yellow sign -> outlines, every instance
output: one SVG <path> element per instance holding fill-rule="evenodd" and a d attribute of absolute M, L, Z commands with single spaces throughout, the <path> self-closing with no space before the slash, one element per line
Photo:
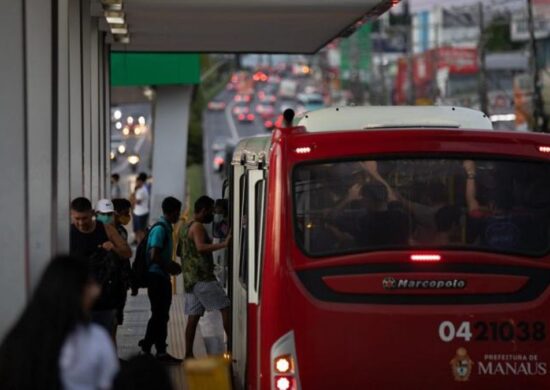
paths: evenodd
<path fill-rule="evenodd" d="M 184 366 L 188 388 L 190 390 L 207 390 L 211 389 L 222 390 L 231 390 L 230 364 L 230 360 L 220 356 L 221 357 L 210 357 L 198 359 L 190 359 L 185 361 Z"/>

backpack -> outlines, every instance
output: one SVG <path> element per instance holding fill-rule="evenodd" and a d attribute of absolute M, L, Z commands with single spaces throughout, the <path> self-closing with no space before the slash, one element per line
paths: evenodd
<path fill-rule="evenodd" d="M 150 263 L 149 254 L 147 251 L 147 247 L 150 231 L 157 226 L 162 226 L 164 230 L 165 228 L 161 222 L 157 222 L 148 229 L 144 237 L 137 247 L 135 257 L 132 266 L 132 271 L 130 284 L 133 296 L 137 295 L 139 288 L 147 287 L 147 274 Z M 168 232 L 167 232 L 163 247 L 167 245 L 169 237 Z"/>
<path fill-rule="evenodd" d="M 107 310 L 116 308 L 120 300 L 121 279 L 120 270 L 120 259 L 117 254 L 111 251 L 106 251 L 102 249 L 93 253 L 88 259 L 91 274 L 101 287 L 101 293 L 94 305 L 93 310 Z"/>

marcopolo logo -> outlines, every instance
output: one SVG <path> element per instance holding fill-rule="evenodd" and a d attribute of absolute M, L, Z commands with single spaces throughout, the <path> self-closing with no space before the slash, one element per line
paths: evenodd
<path fill-rule="evenodd" d="M 386 289 L 390 290 L 391 289 L 395 289 L 397 285 L 397 281 L 395 278 L 391 277 L 385 277 L 383 281 L 383 288 Z"/>
<path fill-rule="evenodd" d="M 383 279 L 382 284 L 383 288 L 387 290 L 404 289 L 462 289 L 466 287 L 466 281 L 459 279 L 443 279 L 439 280 L 429 279 L 397 279 L 393 277 L 387 277 Z"/>

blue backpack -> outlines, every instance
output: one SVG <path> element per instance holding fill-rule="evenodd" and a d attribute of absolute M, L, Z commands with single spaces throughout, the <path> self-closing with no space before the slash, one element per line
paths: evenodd
<path fill-rule="evenodd" d="M 135 257 L 132 266 L 132 273 L 130 282 L 130 286 L 132 291 L 132 296 L 137 295 L 139 288 L 147 287 L 147 274 L 150 263 L 149 254 L 147 251 L 147 247 L 150 231 L 157 226 L 162 226 L 165 230 L 164 224 L 160 222 L 157 222 L 148 229 L 144 237 L 137 247 Z M 169 237 L 168 232 L 165 233 L 165 242 L 163 243 L 163 247 L 167 245 Z"/>

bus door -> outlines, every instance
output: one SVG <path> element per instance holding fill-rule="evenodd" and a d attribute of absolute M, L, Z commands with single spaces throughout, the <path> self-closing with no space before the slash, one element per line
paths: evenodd
<path fill-rule="evenodd" d="M 243 388 L 246 371 L 246 332 L 247 292 L 242 277 L 241 263 L 243 254 L 246 247 L 246 212 L 247 208 L 246 201 L 246 181 L 245 167 L 236 164 L 233 171 L 231 187 L 233 188 L 232 195 L 232 257 L 232 279 L 231 283 L 232 287 L 232 353 L 234 368 L 235 379 L 237 388 Z"/>
<path fill-rule="evenodd" d="M 265 171 L 261 169 L 254 169 L 241 173 L 239 181 L 240 199 L 239 203 L 240 213 L 239 218 L 241 226 L 234 225 L 235 231 L 239 232 L 239 239 L 233 241 L 239 247 L 234 249 L 234 278 L 233 323 L 234 347 L 233 354 L 235 361 L 238 387 L 244 387 L 247 370 L 247 362 L 254 363 L 254 366 L 248 366 L 248 369 L 255 369 L 256 357 L 248 358 L 247 350 L 255 350 L 255 337 L 257 330 L 255 317 L 248 318 L 249 310 L 249 305 L 255 309 L 259 299 L 258 294 L 260 283 L 260 262 L 263 243 L 265 199 Z"/>

